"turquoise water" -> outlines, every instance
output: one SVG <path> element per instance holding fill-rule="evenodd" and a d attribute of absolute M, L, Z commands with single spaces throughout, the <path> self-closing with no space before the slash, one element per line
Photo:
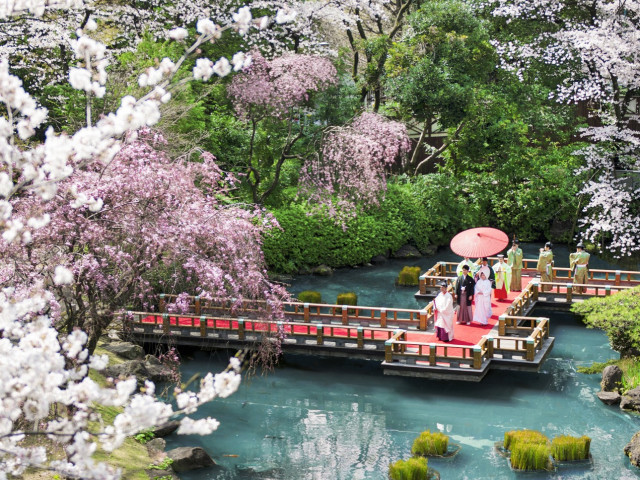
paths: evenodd
<path fill-rule="evenodd" d="M 539 373 L 490 372 L 480 384 L 384 376 L 375 363 L 287 356 L 281 366 L 268 375 L 247 378 L 233 397 L 212 402 L 202 413 L 218 418 L 222 423 L 218 431 L 208 437 L 174 436 L 168 439 L 168 448 L 199 445 L 205 448 L 220 466 L 216 468 L 181 474 L 182 479 L 340 479 L 386 479 L 388 464 L 398 459 L 409 457 L 413 439 L 426 429 L 443 431 L 463 448 L 457 457 L 447 460 L 430 459 L 429 464 L 440 472 L 443 479 L 544 479 L 640 479 L 640 471 L 631 465 L 622 451 L 625 445 L 640 428 L 640 418 L 602 404 L 595 395 L 599 388 L 599 377 L 577 373 L 579 366 L 618 357 L 601 332 L 586 329 L 571 313 L 540 309 L 534 314 L 551 317 L 552 335 L 556 337 L 555 347 Z M 591 436 L 594 461 L 591 468 L 563 469 L 551 474 L 517 474 L 511 471 L 506 460 L 494 451 L 494 442 L 502 440 L 505 431 L 523 428 L 538 429 L 550 437 L 562 434 Z M 389 262 L 384 266 L 341 271 L 329 278 L 300 277 L 290 286 L 293 293 L 309 288 L 320 290 L 327 301 L 338 291 L 357 290 L 362 304 L 413 308 L 419 306 L 413 299 L 414 289 L 395 289 L 392 281 L 402 265 L 411 263 Z M 196 372 L 218 371 L 224 367 L 227 358 L 221 353 L 198 352 L 183 364 L 183 377 L 188 378 Z M 434 259 L 421 259 L 418 263 L 432 264 Z"/>

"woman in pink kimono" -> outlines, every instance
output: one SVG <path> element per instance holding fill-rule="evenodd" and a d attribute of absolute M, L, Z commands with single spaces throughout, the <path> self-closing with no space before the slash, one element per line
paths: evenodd
<path fill-rule="evenodd" d="M 492 315 L 491 298 L 492 288 L 491 281 L 487 279 L 485 273 L 481 271 L 479 280 L 475 283 L 475 309 L 472 322 L 484 325 L 488 325 L 488 320 Z"/>
<path fill-rule="evenodd" d="M 442 282 L 440 292 L 436 297 L 434 301 L 435 326 L 436 330 L 437 338 L 442 341 L 448 342 L 453 340 L 453 327 L 454 319 L 453 297 L 447 290 L 447 282 Z"/>

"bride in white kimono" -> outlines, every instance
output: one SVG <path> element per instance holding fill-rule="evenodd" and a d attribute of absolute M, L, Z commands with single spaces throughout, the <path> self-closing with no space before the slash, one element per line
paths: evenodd
<path fill-rule="evenodd" d="M 434 300 L 435 324 L 437 339 L 447 342 L 453 340 L 453 330 L 454 318 L 453 297 L 447 290 L 447 284 L 443 282 L 441 285 L 441 290 Z"/>
<path fill-rule="evenodd" d="M 491 281 L 487 279 L 485 272 L 480 272 L 480 278 L 475 285 L 475 309 L 472 322 L 478 323 L 484 325 L 488 325 L 488 320 L 492 315 L 491 298 L 492 288 Z"/>

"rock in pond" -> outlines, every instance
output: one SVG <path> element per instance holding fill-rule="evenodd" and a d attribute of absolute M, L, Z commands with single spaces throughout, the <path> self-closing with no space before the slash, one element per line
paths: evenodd
<path fill-rule="evenodd" d="M 114 353 L 123 358 L 131 360 L 136 359 L 140 359 L 144 357 L 144 351 L 142 347 L 138 345 L 128 342 L 113 342 L 104 345 L 103 348 L 108 351 Z"/>
<path fill-rule="evenodd" d="M 640 465 L 640 431 L 634 435 L 630 441 L 624 448 L 624 453 L 629 457 L 630 461 L 634 466 L 639 467 Z"/>
<path fill-rule="evenodd" d="M 404 245 L 392 255 L 393 258 L 404 259 L 420 258 L 423 255 L 419 252 L 417 248 L 411 245 Z"/>
<path fill-rule="evenodd" d="M 205 450 L 200 447 L 180 447 L 167 452 L 168 457 L 173 460 L 172 467 L 176 472 L 182 472 L 216 465 L 213 459 L 207 454 Z"/>
<path fill-rule="evenodd" d="M 153 431 L 155 437 L 165 437 L 169 435 L 179 428 L 180 422 L 176 420 L 172 420 L 165 423 L 156 427 Z"/>
<path fill-rule="evenodd" d="M 631 390 L 630 390 L 623 395 L 622 396 L 620 404 L 620 408 L 622 409 L 636 411 L 640 411 L 640 387 L 637 387 Z"/>
<path fill-rule="evenodd" d="M 375 265 L 378 265 L 386 263 L 388 260 L 386 256 L 384 255 L 377 255 L 371 259 L 371 263 Z"/>
<path fill-rule="evenodd" d="M 617 392 L 601 391 L 597 393 L 598 398 L 604 403 L 608 405 L 612 405 L 619 404 L 621 400 L 621 395 Z"/>
<path fill-rule="evenodd" d="M 610 365 L 605 367 L 602 373 L 601 388 L 604 392 L 611 392 L 618 391 L 622 381 L 623 371 L 616 365 Z"/>
<path fill-rule="evenodd" d="M 318 266 L 313 269 L 311 273 L 315 275 L 322 276 L 330 276 L 334 273 L 332 268 L 328 266 L 323 264 Z"/>

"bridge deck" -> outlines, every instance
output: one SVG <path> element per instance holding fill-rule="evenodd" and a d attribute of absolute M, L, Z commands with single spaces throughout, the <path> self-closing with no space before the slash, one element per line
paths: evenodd
<path fill-rule="evenodd" d="M 285 321 L 263 320 L 270 306 L 256 302 L 243 301 L 233 306 L 193 297 L 188 313 L 177 315 L 164 313 L 166 297 L 162 294 L 158 313 L 127 312 L 123 324 L 131 338 L 143 342 L 166 343 L 212 348 L 242 348 L 279 337 L 284 352 L 363 359 L 380 361 L 385 374 L 474 381 L 479 381 L 492 369 L 537 371 L 553 346 L 554 338 L 549 335 L 549 318 L 527 316 L 537 302 L 569 303 L 590 297 L 608 295 L 640 283 L 640 272 L 607 272 L 604 279 L 592 279 L 585 293 L 574 293 L 569 279 L 541 285 L 533 270 L 523 271 L 523 292 L 510 292 L 507 299 L 502 301 L 492 300 L 493 314 L 487 325 L 454 325 L 454 341 L 442 342 L 437 339 L 433 327 L 433 306 L 428 295 L 442 279 L 450 279 L 454 265 L 440 262 L 421 277 L 420 290 L 415 297 L 425 300 L 426 306 L 420 310 L 289 302 L 284 305 Z"/>

